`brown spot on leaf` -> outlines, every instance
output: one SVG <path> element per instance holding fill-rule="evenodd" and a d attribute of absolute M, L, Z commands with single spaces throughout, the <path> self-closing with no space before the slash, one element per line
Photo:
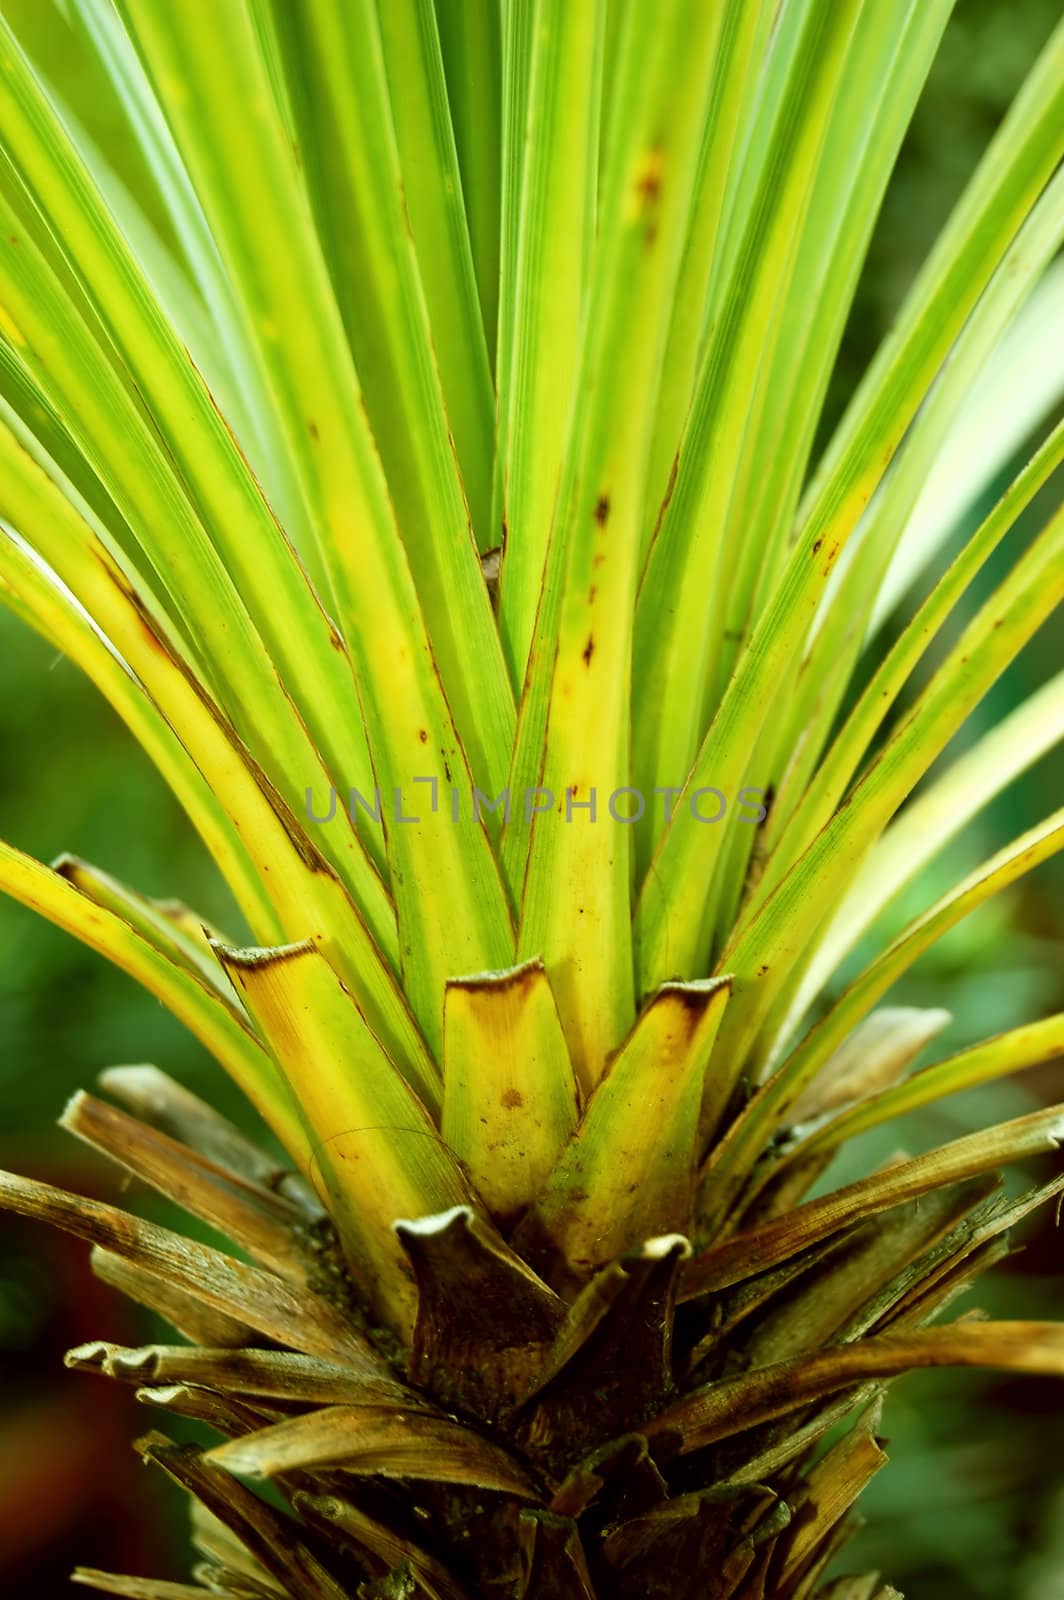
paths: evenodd
<path fill-rule="evenodd" d="M 594 639 L 590 634 L 582 654 L 586 668 L 590 666 L 594 650 Z"/>
<path fill-rule="evenodd" d="M 663 154 L 660 147 L 655 146 L 649 152 L 637 171 L 635 187 L 644 212 L 658 205 L 661 196 L 662 182 Z"/>
<path fill-rule="evenodd" d="M 307 425 L 310 436 L 316 443 L 320 438 L 320 432 L 316 422 L 312 419 L 308 419 Z"/>
<path fill-rule="evenodd" d="M 608 495 L 604 494 L 599 496 L 596 504 L 594 513 L 597 524 L 601 527 L 605 527 L 609 517 L 610 509 L 610 500 Z"/>
<path fill-rule="evenodd" d="M 504 1092 L 501 1098 L 501 1103 L 504 1108 L 509 1109 L 514 1109 L 524 1105 L 524 1098 L 520 1091 L 514 1088 L 510 1088 Z"/>

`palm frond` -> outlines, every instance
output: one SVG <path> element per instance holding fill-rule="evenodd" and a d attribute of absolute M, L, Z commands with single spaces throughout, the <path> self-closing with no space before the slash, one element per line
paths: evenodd
<path fill-rule="evenodd" d="M 999 1168 L 1059 1152 L 1064 1113 L 1044 1108 L 830 1188 L 827 1165 L 845 1141 L 923 1105 L 1061 1056 L 1061 1016 L 1041 1017 L 912 1070 L 950 1015 L 890 991 L 944 933 L 1064 846 L 1060 811 L 1009 842 L 891 937 L 879 916 L 980 810 L 1064 736 L 1064 677 L 1053 676 L 955 756 L 957 735 L 1064 598 L 1064 514 L 1053 503 L 1064 446 L 1057 372 L 1064 203 L 1064 27 L 1046 42 L 819 456 L 827 396 L 880 206 L 949 16 L 948 1 L 474 0 L 229 0 L 220 9 L 150 0 L 72 0 L 0 21 L 0 600 L 90 677 L 170 786 L 236 902 L 229 934 L 70 855 L 49 866 L 0 843 L 0 888 L 107 957 L 160 998 L 230 1073 L 285 1153 L 279 1161 L 151 1067 L 113 1069 L 65 1110 L 63 1126 L 218 1234 L 218 1247 L 24 1178 L 0 1177 L 0 1204 L 89 1241 L 99 1277 L 170 1321 L 187 1345 L 79 1345 L 69 1364 L 136 1385 L 139 1400 L 222 1435 L 206 1452 L 150 1433 L 138 1448 L 197 1501 L 195 1586 L 80 1570 L 77 1582 L 129 1597 L 575 1599 L 888 1600 L 879 1579 L 828 1579 L 858 1495 L 885 1460 L 876 1432 L 887 1386 L 917 1366 L 989 1364 L 1008 1372 L 1064 1372 L 1064 1336 L 1055 1324 L 936 1321 L 1064 1179 L 1004 1198 Z M 879 631 L 1000 472 L 1012 479 L 886 646 Z M 868 938 L 841 994 L 829 986 L 862 935 Z M 56 81 L 57 47 L 81 65 Z"/>

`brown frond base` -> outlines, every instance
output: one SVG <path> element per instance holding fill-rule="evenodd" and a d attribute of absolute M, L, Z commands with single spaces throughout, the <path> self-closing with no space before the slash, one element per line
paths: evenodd
<path fill-rule="evenodd" d="M 536 1276 L 488 1223 L 465 1209 L 397 1226 L 417 1288 L 419 1310 L 412 1348 L 402 1352 L 368 1325 L 314 1197 L 202 1104 L 149 1067 L 107 1074 L 106 1088 L 126 1109 L 79 1095 L 64 1117 L 65 1126 L 225 1236 L 238 1253 L 207 1247 L 120 1210 L 13 1177 L 0 1180 L 0 1203 L 84 1237 L 102 1278 L 167 1319 L 185 1342 L 131 1349 L 90 1342 L 69 1353 L 68 1365 L 133 1385 L 145 1405 L 202 1422 L 203 1448 L 178 1447 L 153 1430 L 137 1447 L 191 1495 L 197 1564 L 189 1584 L 79 1570 L 78 1583 L 133 1600 L 187 1600 L 207 1594 L 250 1600 L 883 1600 L 897 1592 L 874 1576 L 824 1578 L 850 1528 L 859 1492 L 885 1460 L 876 1435 L 883 1384 L 912 1365 L 978 1360 L 1031 1371 L 1061 1366 L 1060 1333 L 1034 1324 L 925 1326 L 961 1285 L 1004 1251 L 1004 1229 L 1060 1185 L 1008 1204 L 993 1177 L 976 1177 L 818 1236 L 771 1265 L 701 1290 L 685 1239 L 665 1235 L 605 1268 L 569 1302 Z M 284 1511 L 254 1491 L 263 1479 L 281 1493 Z"/>

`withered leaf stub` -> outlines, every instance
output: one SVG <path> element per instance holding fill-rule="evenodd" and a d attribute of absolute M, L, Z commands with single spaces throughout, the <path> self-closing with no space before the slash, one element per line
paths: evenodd
<path fill-rule="evenodd" d="M 329 1302 L 305 1288 L 298 1290 L 274 1275 L 111 1206 L 71 1195 L 44 1184 L 0 1173 L 0 1206 L 25 1216 L 41 1220 L 121 1256 L 199 1298 L 209 1308 L 248 1325 L 282 1345 L 293 1345 L 312 1353 L 332 1356 L 365 1346 L 361 1336 Z"/>
<path fill-rule="evenodd" d="M 303 1216 L 291 1202 L 247 1179 L 235 1177 L 206 1156 L 92 1095 L 80 1091 L 69 1101 L 59 1124 L 223 1235 L 272 1270 L 297 1282 L 307 1282 L 311 1265 L 298 1231 Z"/>
<path fill-rule="evenodd" d="M 549 1508 L 556 1515 L 579 1519 L 591 1511 L 595 1522 L 620 1521 L 643 1512 L 668 1496 L 667 1484 L 651 1458 L 646 1438 L 640 1434 L 630 1434 L 614 1440 L 594 1452 L 573 1468 L 555 1493 Z"/>
<path fill-rule="evenodd" d="M 233 1529 L 225 1523 L 200 1499 L 193 1497 L 189 1507 L 190 1530 L 194 1548 L 204 1559 L 193 1573 L 200 1582 L 206 1581 L 203 1574 L 208 1571 L 224 1573 L 228 1584 L 248 1586 L 256 1595 L 285 1592 L 277 1579 L 270 1574 Z"/>
<path fill-rule="evenodd" d="M 501 1237 L 469 1208 L 459 1207 L 438 1217 L 395 1223 L 396 1231 L 411 1262 L 417 1286 L 418 1302 L 409 1369 L 414 1382 L 431 1390 L 443 1400 L 490 1421 L 530 1387 L 565 1316 L 565 1305 L 505 1244 Z"/>
<path fill-rule="evenodd" d="M 533 1391 L 522 1404 L 521 1438 L 550 1459 L 575 1436 L 597 1443 L 635 1429 L 660 1406 L 672 1390 L 671 1345 L 676 1288 L 682 1263 L 690 1251 L 686 1241 L 677 1234 L 651 1241 L 599 1273 L 573 1303 Z"/>
<path fill-rule="evenodd" d="M 948 1294 L 958 1279 L 974 1277 L 987 1263 L 987 1252 L 1007 1254 L 1009 1234 L 1023 1219 L 1064 1192 L 1064 1175 L 1011 1200 L 996 1192 L 907 1271 L 900 1273 L 897 1281 L 887 1285 L 872 1309 L 875 1315 L 858 1328 L 850 1324 L 843 1331 L 847 1338 L 874 1325 L 876 1331 L 915 1326 L 927 1313 L 926 1308 Z"/>
<path fill-rule="evenodd" d="M 787 1468 L 796 1473 L 809 1461 L 817 1444 L 836 1426 L 845 1422 L 864 1407 L 872 1404 L 886 1389 L 885 1383 L 868 1382 L 845 1390 L 827 1402 L 821 1402 L 810 1408 L 808 1420 L 801 1422 L 794 1416 L 786 1416 L 778 1426 L 769 1425 L 730 1437 L 726 1442 L 727 1467 L 721 1486 L 730 1488 L 765 1483 Z"/>
<path fill-rule="evenodd" d="M 170 1384 L 166 1385 L 141 1387 L 136 1390 L 136 1398 L 139 1402 L 187 1419 L 202 1422 L 227 1438 L 236 1437 L 249 1433 L 280 1419 L 281 1414 L 266 1407 L 252 1406 L 232 1396 L 193 1385 Z"/>
<path fill-rule="evenodd" d="M 304 1520 L 324 1533 L 327 1538 L 354 1546 L 391 1570 L 404 1564 L 430 1600 L 469 1600 L 467 1593 L 441 1562 L 414 1542 L 403 1532 L 372 1516 L 350 1499 L 333 1495 L 321 1496 L 299 1493 L 294 1498 L 294 1505 Z"/>
<path fill-rule="evenodd" d="M 193 1447 L 174 1445 L 160 1435 L 150 1435 L 137 1446 L 144 1458 L 157 1464 L 231 1531 L 292 1600 L 347 1600 L 343 1587 L 300 1538 L 297 1527 L 290 1518 L 266 1504 L 236 1480 L 212 1468 Z"/>
<path fill-rule="evenodd" d="M 254 1477 L 270 1477 L 300 1469 L 339 1468 L 353 1473 L 466 1485 L 535 1500 L 540 1494 L 525 1468 L 500 1446 L 442 1414 L 393 1405 L 332 1406 L 306 1413 L 211 1450 L 205 1460 L 232 1473 Z"/>
<path fill-rule="evenodd" d="M 812 1468 L 801 1484 L 787 1494 L 792 1519 L 781 1539 L 775 1577 L 781 1593 L 789 1593 L 793 1584 L 807 1579 L 811 1569 L 820 1570 L 833 1551 L 833 1537 L 864 1487 L 885 1464 L 887 1459 L 876 1438 L 882 1407 L 881 1398 L 865 1412 L 853 1429 Z"/>
<path fill-rule="evenodd" d="M 187 1339 L 206 1345 L 237 1348 L 255 1343 L 256 1333 L 249 1325 L 207 1305 L 198 1297 L 175 1282 L 151 1272 L 137 1262 L 127 1259 L 96 1245 L 90 1255 L 92 1271 L 101 1281 L 118 1290 L 136 1303 L 156 1313 Z"/>
<path fill-rule="evenodd" d="M 520 1518 L 519 1539 L 522 1574 L 518 1595 L 520 1600 L 597 1600 L 576 1523 L 547 1512 L 524 1512 Z"/>
<path fill-rule="evenodd" d="M 269 1155 L 205 1101 L 153 1065 L 141 1064 L 107 1068 L 97 1077 L 100 1088 L 146 1124 L 196 1150 L 220 1168 L 285 1198 L 311 1221 L 324 1217 L 324 1212 L 314 1192 L 301 1177 Z"/>
<path fill-rule="evenodd" d="M 608 1532 L 601 1553 L 611 1578 L 611 1590 L 622 1600 L 668 1600 L 676 1595 L 690 1595 L 692 1574 L 706 1575 L 703 1593 L 712 1599 L 733 1593 L 733 1586 L 726 1576 L 726 1558 L 746 1534 L 752 1521 L 756 1523 L 773 1503 L 775 1497 L 766 1489 L 756 1489 L 738 1494 L 708 1492 L 678 1496 Z M 745 1572 L 749 1560 L 740 1562 L 740 1572 Z"/>
<path fill-rule="evenodd" d="M 866 1330 L 861 1324 L 861 1313 L 885 1287 L 921 1259 L 958 1223 L 975 1213 L 995 1190 L 995 1180 L 982 1178 L 944 1189 L 869 1219 L 862 1224 L 773 1304 L 743 1342 L 743 1359 L 753 1368 L 824 1347 L 845 1327 L 852 1327 L 851 1338 Z"/>
<path fill-rule="evenodd" d="M 1064 1106 L 1056 1105 L 959 1139 L 939 1149 L 899 1163 L 758 1226 L 738 1234 L 694 1257 L 685 1271 L 680 1297 L 685 1300 L 740 1282 L 774 1266 L 862 1219 L 945 1186 L 997 1170 L 1003 1163 L 1058 1150 L 1064 1133 Z"/>
<path fill-rule="evenodd" d="M 373 1399 L 418 1405 L 418 1398 L 390 1373 L 384 1363 L 370 1356 L 354 1358 L 350 1364 L 325 1360 L 298 1352 L 247 1348 L 236 1351 L 222 1348 L 153 1345 L 130 1349 L 109 1346 L 106 1370 L 111 1375 L 143 1384 L 189 1383 L 233 1394 L 311 1404 L 353 1403 Z"/>
<path fill-rule="evenodd" d="M 917 1367 L 980 1365 L 1031 1373 L 1064 1372 L 1064 1327 L 1050 1323 L 981 1323 L 963 1322 L 900 1336 L 882 1335 L 835 1347 L 712 1384 L 688 1394 L 643 1429 L 650 1437 L 676 1435 L 684 1452 L 696 1450 L 801 1407 L 805 1403 L 872 1379 L 890 1378 Z"/>

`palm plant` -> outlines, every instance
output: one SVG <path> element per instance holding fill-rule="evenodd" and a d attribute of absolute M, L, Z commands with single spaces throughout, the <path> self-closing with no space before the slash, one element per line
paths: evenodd
<path fill-rule="evenodd" d="M 68 0 L 62 21 L 9 4 L 0 34 L 0 597 L 90 675 L 157 766 L 218 864 L 248 931 L 233 937 L 70 856 L 50 867 L 0 844 L 0 887 L 136 976 L 206 1044 L 266 1125 L 258 1144 L 152 1067 L 114 1067 L 65 1110 L 63 1125 L 227 1239 L 214 1248 L 115 1208 L 5 1175 L 0 1202 L 85 1237 L 102 1278 L 166 1318 L 187 1342 L 128 1349 L 90 1342 L 69 1363 L 134 1383 L 146 1404 L 209 1424 L 222 1440 L 201 1451 L 151 1431 L 138 1448 L 193 1495 L 198 1587 L 81 1571 L 82 1583 L 138 1597 L 681 1597 L 870 1600 L 896 1593 L 876 1577 L 826 1579 L 861 1490 L 885 1459 L 875 1433 L 885 1386 L 909 1368 L 954 1363 L 1064 1374 L 1064 1331 L 1053 1324 L 936 1320 L 961 1289 L 1006 1252 L 1009 1228 L 1064 1188 L 1064 1178 L 1006 1196 L 998 1169 L 1061 1144 L 1064 1105 L 1040 1110 L 809 1198 L 839 1145 L 872 1125 L 1064 1052 L 1064 1015 L 1037 1020 L 912 1072 L 946 1014 L 877 1004 L 941 934 L 1064 846 L 1064 811 L 1006 845 L 890 940 L 816 1017 L 829 978 L 881 910 L 989 799 L 1064 733 L 1064 674 L 924 784 L 957 730 L 1064 595 L 1064 513 L 1054 514 L 906 700 L 957 605 L 1064 457 L 1064 425 L 1001 403 L 994 359 L 1033 297 L 1051 290 L 1064 221 L 1064 27 L 1051 38 L 970 181 L 843 416 L 821 446 L 817 425 L 879 205 L 950 10 L 948 0 L 345 0 Z M 919 566 L 1033 430 L 1035 451 L 886 650 L 874 642 L 880 597 Z M 982 393 L 994 408 L 994 450 L 964 457 L 931 530 L 908 540 L 927 478 Z M 60 83 L 42 36 L 61 24 L 77 65 Z"/>

